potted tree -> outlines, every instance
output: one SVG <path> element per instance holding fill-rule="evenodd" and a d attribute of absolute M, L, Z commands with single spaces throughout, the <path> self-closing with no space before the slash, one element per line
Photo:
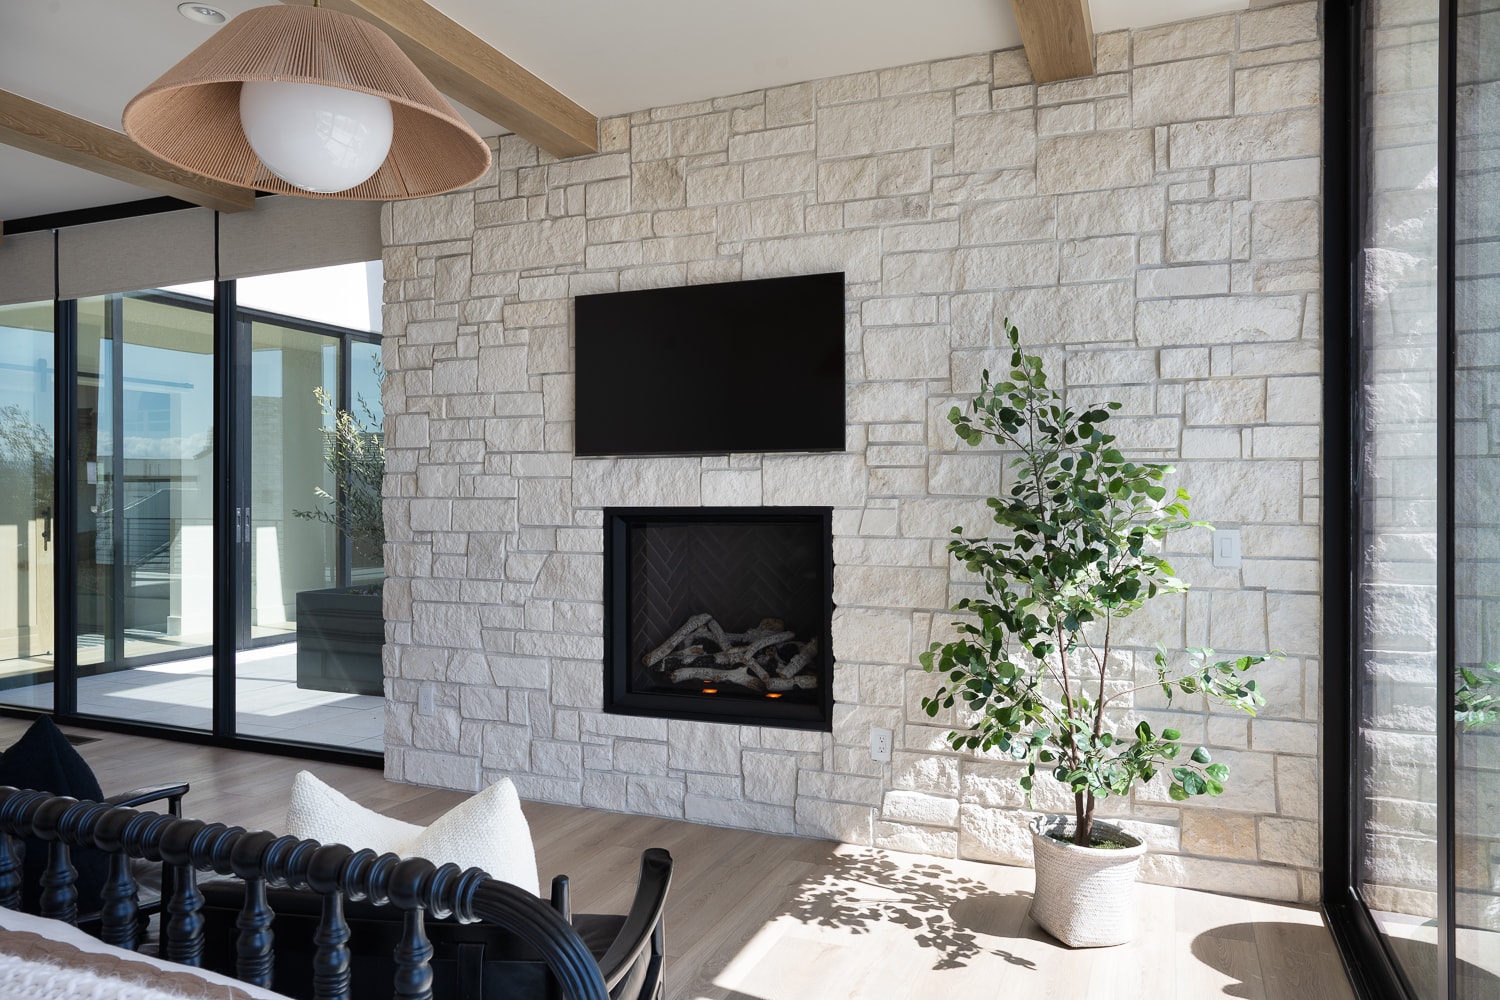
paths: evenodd
<path fill-rule="evenodd" d="M 384 639 L 381 580 L 370 583 L 299 592 L 296 597 L 297 621 L 297 685 L 302 688 L 381 696 L 383 692 L 382 650 Z M 322 506 L 311 510 L 294 510 L 295 516 L 332 525 L 339 536 L 348 541 L 353 565 L 380 565 L 385 536 L 382 499 L 385 453 L 380 421 L 366 401 L 360 397 L 361 417 L 335 406 L 327 391 L 319 386 L 313 391 L 325 416 L 331 418 L 323 461 L 336 487 L 332 493 L 319 484 L 313 491 Z"/>
<path fill-rule="evenodd" d="M 992 382 L 988 371 L 966 413 L 955 407 L 948 416 L 959 437 L 973 447 L 989 442 L 1013 453 L 1005 496 L 988 500 L 998 530 L 990 537 L 969 537 L 958 527 L 948 549 L 984 586 L 984 596 L 959 600 L 955 640 L 935 643 L 919 658 L 925 670 L 942 675 L 937 692 L 921 702 L 929 717 L 958 704 L 967 728 L 948 734 L 952 748 L 1007 756 L 1026 765 L 1019 781 L 1031 802 L 1038 775 L 1061 783 L 1074 800 L 1073 817 L 1040 817 L 1032 826 L 1037 885 L 1031 915 L 1045 929 L 1072 947 L 1117 944 L 1130 939 L 1136 869 L 1145 848 L 1139 839 L 1095 818 L 1096 803 L 1162 776 L 1173 800 L 1221 793 L 1229 770 L 1201 747 L 1185 752 L 1179 731 L 1129 719 L 1134 692 L 1159 687 L 1169 704 L 1174 696 L 1202 697 L 1252 713 L 1264 700 L 1245 673 L 1265 655 L 1216 660 L 1211 649 L 1194 649 L 1176 657 L 1159 643 L 1141 685 L 1129 658 L 1117 651 L 1115 625 L 1156 596 L 1186 590 L 1159 551 L 1169 533 L 1203 525 L 1189 520 L 1185 493 L 1163 485 L 1171 466 L 1126 461 L 1105 428 L 1118 402 L 1074 409 L 1050 386 L 1040 358 L 1021 353 L 1017 328 L 1005 321 L 1011 356 L 1009 377 Z"/>

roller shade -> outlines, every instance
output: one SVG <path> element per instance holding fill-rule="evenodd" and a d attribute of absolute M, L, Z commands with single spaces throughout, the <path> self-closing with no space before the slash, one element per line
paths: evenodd
<path fill-rule="evenodd" d="M 214 214 L 210 209 L 197 208 L 66 228 L 58 231 L 58 290 L 62 300 L 214 279 Z"/>
<path fill-rule="evenodd" d="M 54 237 L 51 231 L 6 236 L 0 244 L 0 305 L 52 300 L 54 292 Z"/>
<path fill-rule="evenodd" d="M 280 197 L 258 197 L 254 211 L 220 215 L 220 277 L 224 280 L 381 259 L 380 203 Z"/>

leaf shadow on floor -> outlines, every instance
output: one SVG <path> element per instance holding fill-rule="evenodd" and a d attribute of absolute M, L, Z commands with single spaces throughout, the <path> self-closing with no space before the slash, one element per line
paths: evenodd
<path fill-rule="evenodd" d="M 933 970 L 962 968 L 979 955 L 993 955 L 1015 966 L 1035 970 L 1035 962 L 995 944 L 995 939 L 1025 937 L 1022 928 L 1032 894 L 1023 892 L 997 893 L 984 883 L 954 873 L 937 864 L 899 864 L 877 853 L 851 852 L 835 855 L 819 874 L 805 881 L 781 913 L 813 926 L 842 929 L 856 934 L 869 933 L 876 927 L 893 924 L 909 929 L 920 947 L 936 951 Z"/>

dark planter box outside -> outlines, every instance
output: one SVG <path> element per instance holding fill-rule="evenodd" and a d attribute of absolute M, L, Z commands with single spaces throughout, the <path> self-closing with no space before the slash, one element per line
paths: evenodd
<path fill-rule="evenodd" d="M 381 653 L 384 640 L 384 625 L 381 593 L 352 592 L 348 587 L 300 592 L 296 595 L 297 633 L 297 684 L 298 688 L 379 696 L 383 696 L 383 675 Z"/>

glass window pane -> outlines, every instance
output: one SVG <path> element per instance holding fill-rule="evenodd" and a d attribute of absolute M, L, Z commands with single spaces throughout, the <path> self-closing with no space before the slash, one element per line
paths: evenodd
<path fill-rule="evenodd" d="M 1367 191 L 1361 357 L 1364 405 L 1359 593 L 1361 646 L 1354 668 L 1362 673 L 1363 702 L 1356 706 L 1360 784 L 1357 797 L 1358 888 L 1419 997 L 1436 997 L 1437 893 L 1437 572 L 1436 506 L 1438 495 L 1437 352 L 1437 47 L 1438 0 L 1420 0 L 1409 4 L 1368 6 L 1365 159 Z"/>
<path fill-rule="evenodd" d="M 77 459 L 72 472 L 76 489 L 78 712 L 201 729 L 211 727 L 214 562 L 213 325 L 211 302 L 157 290 L 78 301 Z"/>
<path fill-rule="evenodd" d="M 324 443 L 333 426 L 333 414 L 320 404 L 320 398 L 337 399 L 337 338 L 258 321 L 250 322 L 251 352 L 250 519 L 251 631 L 256 640 L 294 634 L 296 593 L 337 585 L 338 539 L 333 524 L 318 517 L 333 506 L 323 498 L 338 489 L 324 459 Z"/>
<path fill-rule="evenodd" d="M 383 300 L 383 270 L 381 261 L 371 261 L 240 279 L 236 284 L 237 304 L 242 308 L 307 320 L 343 329 L 378 334 L 381 329 L 381 304 Z"/>
<path fill-rule="evenodd" d="M 1457 20 L 1459 92 L 1455 118 L 1457 146 L 1455 201 L 1455 326 L 1457 338 L 1455 512 L 1456 688 L 1454 841 L 1457 996 L 1463 1000 L 1494 997 L 1500 989 L 1500 668 L 1500 474 L 1500 9 L 1462 8 Z"/>
<path fill-rule="evenodd" d="M 383 547 L 385 538 L 382 497 L 384 466 L 383 409 L 381 395 L 384 372 L 380 362 L 380 344 L 355 341 L 351 343 L 351 399 L 350 416 L 356 436 L 349 438 L 360 445 L 357 454 L 351 455 L 351 469 L 358 469 L 360 474 L 348 477 L 347 494 L 351 532 L 351 584 L 379 587 L 384 581 Z"/>
<path fill-rule="evenodd" d="M 0 703 L 51 708 L 54 642 L 54 545 L 57 515 L 54 484 L 55 377 L 52 302 L 0 307 Z"/>
<path fill-rule="evenodd" d="M 244 279 L 237 283 L 237 299 L 250 345 L 251 410 L 249 416 L 250 626 L 236 657 L 236 729 L 242 734 L 379 751 L 383 748 L 384 711 L 381 654 L 384 639 L 381 489 L 383 445 L 378 344 L 356 339 L 379 329 L 379 263 Z"/>

